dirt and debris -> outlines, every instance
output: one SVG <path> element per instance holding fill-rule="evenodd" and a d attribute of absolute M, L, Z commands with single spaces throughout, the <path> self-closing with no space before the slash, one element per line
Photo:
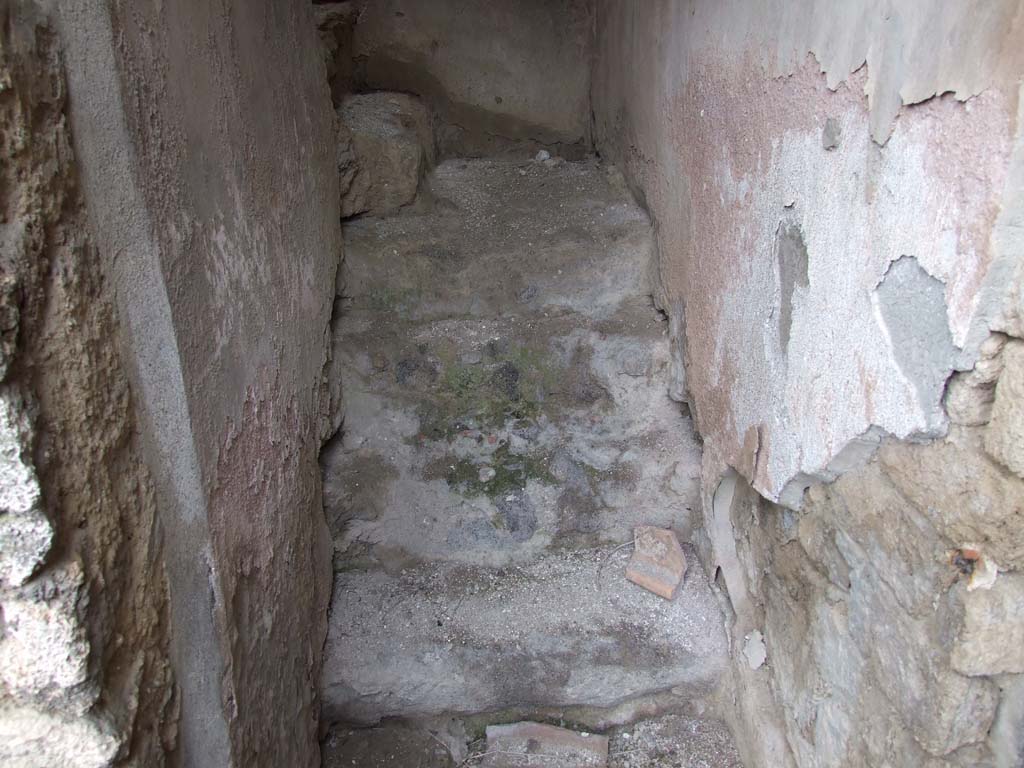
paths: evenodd
<path fill-rule="evenodd" d="M 487 742 L 487 751 L 481 756 L 480 765 L 490 768 L 516 768 L 523 766 L 546 764 L 571 765 L 580 768 L 606 768 L 608 755 L 608 738 L 601 735 L 577 732 L 541 723 L 520 722 L 518 723 L 488 726 L 486 730 Z"/>

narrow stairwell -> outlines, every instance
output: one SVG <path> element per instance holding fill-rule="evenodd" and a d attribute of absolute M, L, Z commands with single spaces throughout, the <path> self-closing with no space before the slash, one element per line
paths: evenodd
<path fill-rule="evenodd" d="M 728 655 L 722 615 L 695 554 L 684 545 L 689 568 L 674 600 L 660 598 L 623 578 L 636 525 L 672 528 L 683 542 L 691 538 L 701 452 L 689 420 L 667 396 L 669 352 L 665 323 L 652 303 L 653 232 L 616 170 L 593 161 L 477 159 L 444 161 L 425 178 L 415 203 L 383 218 L 363 217 L 346 224 L 340 332 L 334 343 L 336 372 L 342 379 L 345 402 L 344 429 L 322 455 L 326 507 L 335 545 L 335 581 L 322 687 L 324 724 L 337 726 L 325 743 L 325 765 L 454 765 L 465 758 L 450 736 L 408 737 L 410 725 L 460 717 L 466 744 L 481 725 L 526 718 L 610 728 L 638 736 L 625 752 L 613 741 L 610 765 L 691 765 L 687 762 L 656 762 L 665 749 L 713 752 L 715 766 L 739 765 L 726 729 L 688 717 L 714 687 Z M 637 726 L 637 715 L 683 718 L 692 735 L 688 742 L 658 719 Z M 368 733 L 382 734 L 378 754 Z M 393 729 L 355 730 L 384 722 Z"/>

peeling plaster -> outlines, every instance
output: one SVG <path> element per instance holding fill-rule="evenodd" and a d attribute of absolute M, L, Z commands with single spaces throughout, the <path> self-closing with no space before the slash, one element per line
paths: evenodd
<path fill-rule="evenodd" d="M 874 428 L 901 438 L 941 433 L 939 385 L 912 381 L 904 372 L 884 325 L 878 322 L 872 294 L 893 261 L 912 253 L 923 270 L 942 284 L 948 334 L 957 348 L 953 369 L 970 367 L 996 302 L 986 287 L 994 255 L 989 241 L 1011 146 L 1009 102 L 1001 91 L 988 91 L 965 105 L 945 96 L 902 113 L 884 149 L 872 140 L 868 107 L 859 93 L 869 75 L 863 70 L 832 92 L 813 58 L 788 78 L 758 84 L 756 64 L 725 61 L 716 53 L 688 61 L 692 80 L 663 84 L 675 118 L 664 126 L 675 153 L 648 183 L 647 197 L 659 224 L 662 281 L 669 306 L 686 305 L 686 379 L 702 433 L 723 464 L 745 467 L 741 454 L 748 429 L 760 428 L 760 455 L 752 481 L 759 492 L 776 501 L 793 479 L 828 477 L 830 464 L 850 442 Z M 806 288 L 800 263 L 790 286 L 789 268 L 780 268 L 779 224 L 799 228 L 807 255 Z M 822 146 L 822 131 L 831 119 L 843 139 L 833 150 Z M 681 195 L 685 205 L 681 219 L 666 202 Z"/>
<path fill-rule="evenodd" d="M 617 161 L 648 203 L 658 229 L 663 304 L 670 308 L 674 346 L 686 362 L 685 382 L 700 430 L 719 465 L 745 469 L 744 446 L 750 428 L 759 429 L 759 454 L 752 483 L 771 500 L 800 477 L 822 478 L 847 445 L 873 429 L 901 438 L 941 433 L 937 387 L 909 380 L 876 313 L 872 294 L 892 262 L 909 253 L 943 286 L 949 336 L 957 349 L 954 370 L 969 369 L 1002 303 L 1020 237 L 1001 193 L 1018 188 L 1007 171 L 1016 136 L 1021 46 L 1022 2 L 966 3 L 939 13 L 925 4 L 860 2 L 837 7 L 829 3 L 651 2 L 640 8 L 614 0 L 598 3 L 597 60 L 593 86 L 596 137 L 601 152 Z M 800 228 L 807 253 L 808 287 L 789 286 L 776 261 L 779 222 Z M 891 112 L 892 93 L 915 104 Z M 936 39 L 957 44 L 935 55 Z M 686 304 L 685 323 L 673 316 Z"/>
<path fill-rule="evenodd" d="M 874 142 L 885 145 L 903 107 L 918 104 L 945 93 L 962 102 L 982 93 L 1005 72 L 1019 72 L 1024 55 L 1019 44 L 1024 27 L 1024 6 L 1017 0 L 970 0 L 939 4 L 907 0 L 858 0 L 846 3 L 774 0 L 753 4 L 739 0 L 716 2 L 694 2 L 662 13 L 661 29 L 676 29 L 687 23 L 698 48 L 702 46 L 723 51 L 759 50 L 764 73 L 771 77 L 788 77 L 799 70 L 807 53 L 813 54 L 830 89 L 834 91 L 864 69 L 868 77 L 857 87 L 870 106 L 870 134 Z"/>

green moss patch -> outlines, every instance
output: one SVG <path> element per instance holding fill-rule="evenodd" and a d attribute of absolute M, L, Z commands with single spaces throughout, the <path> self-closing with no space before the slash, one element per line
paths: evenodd
<path fill-rule="evenodd" d="M 435 387 L 431 388 L 419 406 L 420 433 L 430 440 L 450 439 L 458 432 L 468 428 L 485 430 L 503 427 L 509 421 L 530 421 L 538 418 L 561 373 L 560 367 L 552 362 L 546 353 L 523 346 L 512 346 L 503 350 L 490 350 L 486 359 L 476 364 L 451 362 L 452 350 L 445 348 L 447 354 L 439 355 L 443 367 Z"/>
<path fill-rule="evenodd" d="M 393 313 L 403 317 L 407 316 L 408 308 L 419 302 L 419 291 L 414 288 L 399 289 L 387 287 L 372 288 L 365 300 L 370 309 L 379 312 Z"/>
<path fill-rule="evenodd" d="M 458 458 L 451 453 L 431 463 L 424 474 L 426 479 L 443 478 L 450 487 L 467 497 L 484 496 L 491 498 L 500 498 L 512 492 L 524 488 L 530 479 L 552 486 L 557 482 L 548 469 L 546 456 L 539 453 L 523 455 L 515 455 L 510 452 L 507 445 L 502 445 L 482 463 L 469 458 Z M 481 481 L 480 470 L 488 466 L 496 472 L 490 480 Z"/>

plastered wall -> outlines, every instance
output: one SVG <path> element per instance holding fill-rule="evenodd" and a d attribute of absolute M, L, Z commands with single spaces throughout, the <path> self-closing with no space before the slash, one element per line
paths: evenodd
<path fill-rule="evenodd" d="M 702 549 L 733 612 L 734 692 L 723 696 L 754 765 L 1017 765 L 1021 743 L 1014 682 L 1003 662 L 960 663 L 975 631 L 1009 640 L 1024 624 L 1016 593 L 1023 486 L 1011 435 L 1021 435 L 1013 348 L 1019 343 L 1022 199 L 1021 77 L 1024 72 L 1024 6 L 1015 0 L 995 3 L 654 2 L 641 4 L 606 0 L 597 3 L 593 106 L 597 148 L 622 167 L 658 226 L 661 302 L 670 316 L 676 360 L 672 394 L 689 402 L 704 440 L 705 532 Z M 967 591 L 968 575 L 950 565 L 956 551 L 974 546 L 999 566 L 991 588 Z M 979 609 L 976 600 L 1014 607 Z"/>
<path fill-rule="evenodd" d="M 952 370 L 970 367 L 997 313 L 1020 245 L 1010 220 L 1019 209 L 1011 160 L 1019 150 L 1020 7 L 1018 2 L 958 4 L 954 10 L 927 3 L 894 4 L 888 15 L 875 3 L 845 4 L 842 12 L 820 3 L 649 3 L 641 7 L 611 2 L 598 5 L 598 52 L 593 90 L 598 145 L 624 166 L 659 221 L 664 299 L 685 321 L 686 384 L 715 460 L 738 467 L 766 497 L 797 503 L 807 479 L 828 479 L 884 432 L 901 438 L 942 434 L 945 425 L 939 407 L 943 382 Z M 915 308 L 904 296 L 939 296 Z"/>
<path fill-rule="evenodd" d="M 175 766 L 315 765 L 319 762 L 317 689 L 330 579 L 329 539 L 323 521 L 317 456 L 330 404 L 321 384 L 340 242 L 333 114 L 310 9 L 302 3 L 106 2 L 87 0 L 17 4 L 45 16 L 67 85 L 64 123 L 77 168 L 73 178 L 103 284 L 119 326 L 96 343 L 122 365 L 127 381 L 121 405 L 132 421 L 129 455 L 153 480 L 136 513 L 156 510 L 153 531 L 122 519 L 120 533 L 137 544 L 159 541 L 167 587 L 162 631 L 178 697 L 169 705 L 170 733 L 153 748 Z M 101 754 L 81 765 L 103 765 L 126 760 L 152 765 L 115 738 L 115 754 Z M 84 364 L 89 384 L 104 394 L 113 386 L 109 370 Z M 88 419 L 73 425 L 77 435 L 103 430 Z M 99 471 L 121 476 L 125 469 L 97 458 Z M 109 584 L 90 584 L 90 600 L 103 595 Z M 160 679 L 140 669 L 144 689 Z M 73 535 L 56 519 L 58 539 Z"/>

